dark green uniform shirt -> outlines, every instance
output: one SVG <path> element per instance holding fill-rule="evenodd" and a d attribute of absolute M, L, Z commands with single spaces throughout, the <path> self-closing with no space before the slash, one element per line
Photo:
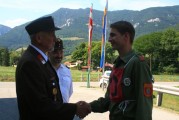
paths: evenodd
<path fill-rule="evenodd" d="M 123 100 L 119 102 L 111 102 L 109 94 L 110 90 L 108 86 L 108 88 L 104 98 L 100 98 L 90 103 L 93 112 L 100 112 L 100 113 L 108 111 L 111 112 L 109 116 L 110 120 L 152 120 L 152 109 L 153 103 L 152 94 L 153 90 L 152 85 L 152 76 L 149 67 L 142 56 L 138 55 L 133 51 L 131 51 L 123 57 L 122 58 L 118 57 L 114 63 L 114 67 L 117 68 L 124 68 L 124 66 L 126 66 L 124 70 L 124 71 L 121 84 L 122 88 L 122 90 Z M 109 87 L 110 85 L 110 80 L 109 82 Z"/>

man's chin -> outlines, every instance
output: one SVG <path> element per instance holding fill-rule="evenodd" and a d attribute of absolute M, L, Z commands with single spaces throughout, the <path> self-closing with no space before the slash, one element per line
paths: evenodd
<path fill-rule="evenodd" d="M 60 62 L 61 64 L 61 59 L 59 60 L 55 60 L 55 63 L 59 64 Z"/>
<path fill-rule="evenodd" d="M 50 52 L 54 51 L 54 47 L 53 47 L 48 51 Z"/>
<path fill-rule="evenodd" d="M 113 45 L 112 48 L 113 50 L 117 50 L 116 49 Z"/>

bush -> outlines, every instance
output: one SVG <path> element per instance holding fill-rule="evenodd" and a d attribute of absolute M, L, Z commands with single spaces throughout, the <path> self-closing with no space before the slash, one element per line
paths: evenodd
<path fill-rule="evenodd" d="M 174 66 L 173 64 L 165 67 L 163 67 L 163 68 L 165 72 L 165 73 L 172 74 L 176 72 L 177 68 L 175 67 Z"/>

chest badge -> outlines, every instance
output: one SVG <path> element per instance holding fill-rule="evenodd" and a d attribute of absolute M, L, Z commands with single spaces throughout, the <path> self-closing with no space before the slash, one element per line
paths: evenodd
<path fill-rule="evenodd" d="M 124 78 L 124 85 L 126 86 L 130 86 L 131 84 L 131 79 L 129 78 Z"/>
<path fill-rule="evenodd" d="M 54 101 L 55 101 L 57 100 L 56 96 L 57 98 L 56 94 L 57 96 L 57 88 L 53 88 Z"/>

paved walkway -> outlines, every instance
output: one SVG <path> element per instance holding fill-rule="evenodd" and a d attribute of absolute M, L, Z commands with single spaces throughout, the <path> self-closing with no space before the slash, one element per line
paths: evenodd
<path fill-rule="evenodd" d="M 13 82 L 0 82 L 0 120 L 18 120 L 18 114 L 16 97 L 15 88 L 15 83 Z M 83 100 L 89 102 L 93 101 L 102 96 L 104 96 L 105 91 L 98 87 L 98 83 L 96 82 L 94 82 L 90 83 L 91 87 L 92 88 L 86 88 L 86 84 L 84 81 L 83 83 L 79 82 L 78 83 L 74 83 L 74 93 L 71 98 L 71 100 L 70 102 L 74 103 L 80 100 Z M 179 120 L 179 114 L 174 112 L 163 109 L 156 107 L 154 107 L 153 112 L 153 120 Z M 92 113 L 85 118 L 84 120 L 108 120 L 108 117 L 109 113 L 107 112 L 105 113 Z M 179 86 L 179 83 L 171 84 L 168 83 L 167 85 L 175 86 Z"/>

